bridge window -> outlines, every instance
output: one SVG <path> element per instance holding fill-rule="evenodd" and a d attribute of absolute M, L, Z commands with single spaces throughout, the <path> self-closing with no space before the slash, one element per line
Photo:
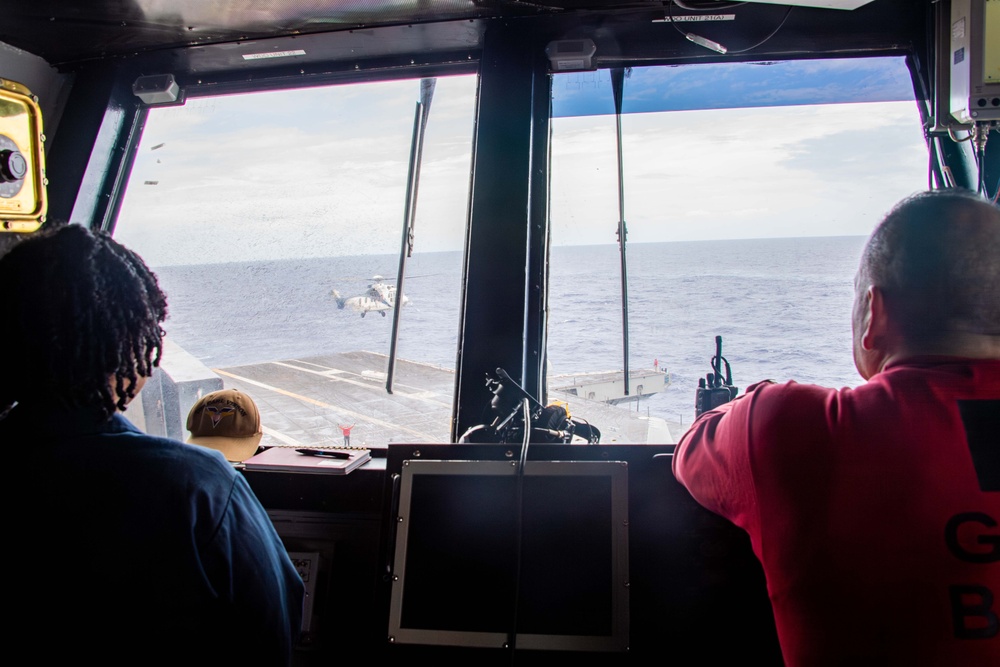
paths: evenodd
<path fill-rule="evenodd" d="M 156 271 L 169 299 L 165 369 L 176 378 L 215 378 L 252 395 L 263 412 L 264 444 L 321 445 L 342 443 L 341 425 L 352 425 L 351 445 L 379 446 L 391 442 L 439 442 L 448 441 L 456 356 L 462 247 L 464 242 L 476 82 L 475 76 L 438 77 L 428 98 L 427 82 L 415 79 L 191 99 L 184 106 L 151 109 L 115 232 L 120 241 L 139 252 Z M 392 395 L 385 388 L 416 105 L 422 98 L 429 106 L 417 193 L 412 256 L 407 258 Z"/>
<path fill-rule="evenodd" d="M 622 126 L 624 217 L 627 229 L 627 301 L 630 396 L 624 397 L 621 257 L 617 243 L 619 204 L 615 106 L 609 71 L 554 76 L 550 208 L 552 234 L 548 350 L 550 399 L 568 400 L 557 390 L 588 372 L 618 410 L 576 398 L 568 401 L 572 415 L 586 418 L 600 428 L 605 442 L 663 442 L 678 437 L 693 419 L 696 382 L 707 373 L 719 334 L 739 388 L 765 377 L 852 387 L 862 381 L 853 368 L 849 319 L 853 277 L 865 238 L 894 201 L 927 187 L 927 153 L 908 71 L 901 57 L 636 68 L 625 72 Z"/>

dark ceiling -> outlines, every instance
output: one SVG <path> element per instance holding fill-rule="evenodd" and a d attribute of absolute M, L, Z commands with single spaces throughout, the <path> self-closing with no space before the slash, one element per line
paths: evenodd
<path fill-rule="evenodd" d="M 37 55 L 57 66 L 68 66 L 92 59 L 132 55 L 146 51 L 342 30 L 488 17 L 496 15 L 551 13 L 559 10 L 544 6 L 545 1 L 528 3 L 503 0 L 186 0 L 1 0 L 0 5 L 0 41 Z M 615 0 L 597 0 L 606 6 L 616 6 Z"/>
<path fill-rule="evenodd" d="M 795 57 L 823 53 L 897 51 L 920 48 L 925 39 L 927 9 L 934 0 L 875 0 L 853 11 L 799 7 L 721 0 L 379 0 L 0 0 L 0 41 L 39 56 L 61 71 L 73 71 L 96 61 L 127 60 L 143 71 L 170 71 L 196 78 L 217 71 L 257 71 L 271 64 L 251 59 L 268 50 L 299 49 L 305 54 L 296 61 L 303 73 L 311 63 L 350 62 L 352 67 L 366 58 L 392 58 L 436 52 L 453 54 L 452 61 L 469 59 L 480 48 L 487 19 L 548 16 L 554 39 L 593 37 L 604 55 L 618 53 L 623 60 L 702 58 L 717 56 L 686 41 L 678 25 L 692 26 L 711 39 L 722 39 L 733 48 L 749 45 L 738 58 Z M 677 24 L 662 23 L 664 16 L 721 14 L 736 13 L 739 21 Z M 321 33 L 341 32 L 341 38 L 329 41 Z"/>
<path fill-rule="evenodd" d="M 531 15 L 590 14 L 597 12 L 665 11 L 669 5 L 676 12 L 721 12 L 750 3 L 713 0 L 393 0 L 0 0 L 0 41 L 42 57 L 51 64 L 64 69 L 94 59 L 130 56 L 157 50 L 345 30 L 463 20 Z M 871 6 L 897 6 L 895 0 L 873 0 Z M 911 10 L 920 14 L 922 1 L 907 3 Z M 838 10 L 804 10 L 840 14 Z"/>

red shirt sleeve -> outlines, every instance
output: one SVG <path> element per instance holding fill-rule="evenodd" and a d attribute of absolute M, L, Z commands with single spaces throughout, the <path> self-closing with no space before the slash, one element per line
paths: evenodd
<path fill-rule="evenodd" d="M 779 384 L 766 381 L 749 386 L 744 395 L 701 416 L 683 436 L 675 451 L 673 466 L 675 476 L 700 504 L 746 530 L 758 549 L 761 533 L 760 516 L 768 512 L 771 529 L 779 531 L 794 527 L 784 522 L 789 517 L 775 515 L 775 510 L 791 505 L 801 506 L 803 499 L 813 496 L 808 487 L 825 482 L 833 451 L 828 445 L 837 427 L 829 421 L 837 412 L 837 392 L 821 387 L 790 382 Z"/>
<path fill-rule="evenodd" d="M 750 464 L 750 435 L 748 429 L 751 410 L 759 388 L 772 383 L 768 381 L 751 385 L 743 395 L 700 416 L 682 437 L 673 457 L 673 471 L 675 476 L 701 505 L 746 529 L 757 523 L 757 509 Z"/>

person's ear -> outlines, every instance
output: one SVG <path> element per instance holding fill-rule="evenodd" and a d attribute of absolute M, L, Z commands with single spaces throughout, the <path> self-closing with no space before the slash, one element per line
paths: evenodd
<path fill-rule="evenodd" d="M 884 349 L 886 338 L 889 334 L 890 329 L 884 294 L 878 286 L 869 286 L 865 296 L 865 306 L 864 328 L 861 338 L 861 345 L 864 350 L 880 350 Z"/>

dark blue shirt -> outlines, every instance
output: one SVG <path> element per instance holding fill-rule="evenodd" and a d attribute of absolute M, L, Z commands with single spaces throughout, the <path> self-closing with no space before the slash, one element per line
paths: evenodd
<path fill-rule="evenodd" d="M 93 411 L 18 405 L 0 424 L 0 447 L 5 455 L 4 510 L 9 528 L 3 601 L 8 610 L 7 640 L 37 652 L 40 661 L 82 663 L 87 657 L 101 664 L 182 664 L 287 665 L 300 627 L 303 585 L 266 513 L 244 479 L 217 451 L 143 434 L 119 414 L 106 421 Z"/>

